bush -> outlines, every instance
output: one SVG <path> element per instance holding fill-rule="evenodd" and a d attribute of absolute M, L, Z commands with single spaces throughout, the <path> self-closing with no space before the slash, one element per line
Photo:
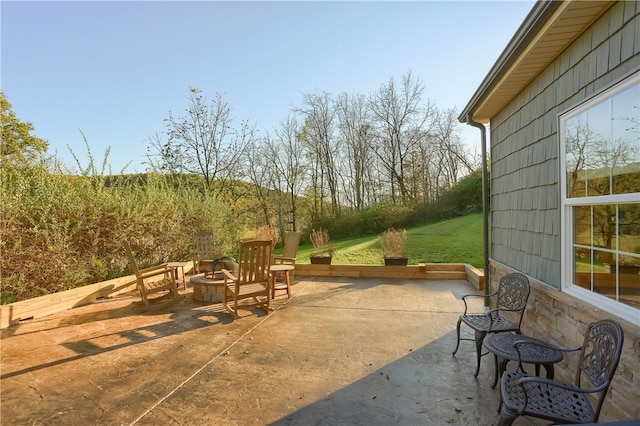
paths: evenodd
<path fill-rule="evenodd" d="M 365 209 L 359 212 L 349 212 L 336 217 L 324 217 L 313 221 L 302 235 L 308 235 L 311 229 L 323 228 L 328 230 L 334 238 L 339 239 L 354 236 L 362 236 L 380 233 L 389 228 L 407 228 L 480 211 L 482 210 L 482 170 L 477 170 L 464 178 L 455 186 L 444 193 L 436 203 L 409 205 L 379 204 Z"/>
<path fill-rule="evenodd" d="M 211 229 L 216 231 L 216 244 L 224 251 L 233 251 L 239 238 L 237 219 L 227 206 L 210 197 L 204 197 L 195 189 L 176 189 L 164 177 L 152 174 L 145 176 L 145 183 L 140 186 L 138 176 L 124 177 L 106 187 L 104 177 L 72 176 L 48 172 L 47 164 L 19 166 L 3 161 L 1 172 L 3 201 L 0 205 L 2 221 L 2 255 L 0 259 L 2 278 L 1 303 L 9 303 L 130 274 L 123 244 L 126 239 L 132 243 L 140 268 L 174 260 L 187 260 L 191 258 L 193 231 L 200 229 Z"/>
<path fill-rule="evenodd" d="M 477 212 L 482 210 L 482 171 L 478 170 L 461 179 L 459 183 L 448 191 L 444 193 L 439 201 L 438 206 L 439 214 L 444 218 L 459 216 L 470 213 Z"/>

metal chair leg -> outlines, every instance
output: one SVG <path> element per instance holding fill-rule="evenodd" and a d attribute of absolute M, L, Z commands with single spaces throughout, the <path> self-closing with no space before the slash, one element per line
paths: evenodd
<path fill-rule="evenodd" d="M 486 332 L 480 331 L 476 331 L 475 334 L 475 339 L 477 355 L 477 367 L 474 376 L 477 377 L 479 373 L 481 361 L 482 351 L 482 347 L 483 341 L 486 335 Z"/>
<path fill-rule="evenodd" d="M 452 354 L 454 357 L 457 352 L 459 347 L 460 341 L 460 328 L 462 320 L 460 318 L 457 323 L 457 343 L 455 348 Z"/>

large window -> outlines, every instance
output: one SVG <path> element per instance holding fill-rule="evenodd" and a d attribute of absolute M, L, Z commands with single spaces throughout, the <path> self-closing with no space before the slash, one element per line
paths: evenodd
<path fill-rule="evenodd" d="M 561 162 L 563 169 L 563 289 L 611 312 L 637 322 L 640 320 L 640 72 L 636 74 L 583 104 L 560 116 Z"/>

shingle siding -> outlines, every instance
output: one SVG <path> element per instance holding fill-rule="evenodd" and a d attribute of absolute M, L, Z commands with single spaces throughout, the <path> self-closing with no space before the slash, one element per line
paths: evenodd
<path fill-rule="evenodd" d="M 640 329 L 636 323 L 629 323 L 595 306 L 556 289 L 560 288 L 561 265 L 560 180 L 558 116 L 640 68 L 640 2 L 620 2 L 614 4 L 600 19 L 553 62 L 515 99 L 491 120 L 491 221 L 491 259 L 487 284 L 489 292 L 495 291 L 499 277 L 516 270 L 526 273 L 531 278 L 532 290 L 523 325 L 523 333 L 544 339 L 565 347 L 575 346 L 582 343 L 582 334 L 590 322 L 610 317 L 621 322 L 625 331 L 625 343 L 620 363 L 599 419 L 603 422 L 640 418 L 640 406 L 637 402 L 640 382 Z M 575 368 L 575 358 L 567 357 L 556 370 L 557 378 L 570 382 Z"/>
<path fill-rule="evenodd" d="M 491 258 L 525 273 L 547 284 L 559 289 L 561 284 L 560 245 L 560 181 L 558 115 L 584 101 L 640 67 L 640 41 L 638 35 L 640 29 L 639 2 L 619 2 L 614 5 L 539 75 L 491 121 L 491 193 L 492 225 Z"/>

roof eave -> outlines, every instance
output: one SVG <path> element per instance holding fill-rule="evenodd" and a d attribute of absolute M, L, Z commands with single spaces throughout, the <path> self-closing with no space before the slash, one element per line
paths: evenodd
<path fill-rule="evenodd" d="M 581 32 L 615 2 L 611 1 L 580 2 L 576 1 L 548 1 L 542 0 L 537 2 L 527 16 L 459 116 L 459 121 L 465 123 L 472 121 L 487 124 L 495 114 L 511 100 L 576 38 Z M 544 35 L 552 36 L 563 25 L 563 19 L 570 18 L 577 12 L 584 14 L 587 8 L 587 17 L 581 16 L 581 22 L 572 28 L 572 32 L 550 49 Z M 534 63 L 529 59 L 525 67 L 518 68 L 535 48 L 546 50 L 545 55 L 539 55 L 544 58 Z"/>

